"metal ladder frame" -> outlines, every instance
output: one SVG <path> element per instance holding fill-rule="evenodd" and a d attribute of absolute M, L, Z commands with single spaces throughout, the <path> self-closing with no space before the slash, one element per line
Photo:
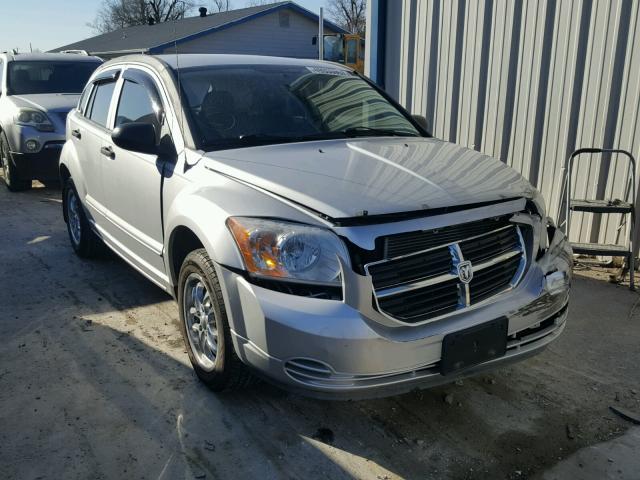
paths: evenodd
<path fill-rule="evenodd" d="M 630 289 L 635 290 L 634 279 L 634 250 L 636 191 L 636 163 L 635 159 L 631 153 L 622 149 L 616 149 L 594 148 L 590 147 L 577 149 L 570 155 L 565 164 L 566 180 L 566 200 L 565 223 L 565 232 L 567 239 L 569 239 L 570 227 L 570 218 L 572 210 L 571 205 L 572 198 L 571 191 L 571 182 L 573 166 L 577 156 L 584 154 L 621 154 L 625 156 L 629 162 L 629 167 L 631 171 L 631 211 L 622 215 L 630 215 L 628 250 L 626 254 L 626 261 L 628 262 L 630 282 Z M 608 212 L 611 213 L 621 213 L 619 212 Z M 586 212 L 590 210 L 580 210 Z M 620 245 L 621 249 L 624 245 Z"/>

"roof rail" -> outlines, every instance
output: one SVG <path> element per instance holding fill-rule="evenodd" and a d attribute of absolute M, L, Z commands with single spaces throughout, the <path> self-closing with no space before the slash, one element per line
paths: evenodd
<path fill-rule="evenodd" d="M 76 49 L 73 49 L 69 50 L 63 50 L 58 53 L 67 54 L 73 54 L 89 56 L 89 53 L 85 50 Z"/>

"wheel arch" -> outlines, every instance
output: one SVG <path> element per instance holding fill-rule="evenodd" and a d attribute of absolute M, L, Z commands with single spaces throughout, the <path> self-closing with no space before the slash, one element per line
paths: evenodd
<path fill-rule="evenodd" d="M 67 181 L 71 178 L 71 174 L 69 170 L 66 165 L 60 163 L 59 170 L 60 183 L 62 191 L 62 204 L 63 218 L 65 222 L 68 222 L 68 215 L 66 205 L 66 198 L 65 191 Z"/>
<path fill-rule="evenodd" d="M 200 238 L 190 227 L 181 224 L 173 228 L 169 237 L 167 251 L 167 260 L 169 271 L 170 282 L 174 290 L 174 295 L 177 287 L 180 269 L 184 260 L 189 253 L 199 248 L 206 248 L 203 241 Z"/>

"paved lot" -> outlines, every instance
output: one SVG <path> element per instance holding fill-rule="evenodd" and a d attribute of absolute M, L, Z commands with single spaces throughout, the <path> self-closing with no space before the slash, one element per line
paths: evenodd
<path fill-rule="evenodd" d="M 521 364 L 445 387 L 392 398 L 359 402 L 325 402 L 301 398 L 262 384 L 244 392 L 216 395 L 202 386 L 191 372 L 178 330 L 176 306 L 172 300 L 113 255 L 93 262 L 80 260 L 71 252 L 61 215 L 59 190 L 41 189 L 13 195 L 0 187 L 0 479 L 66 478 L 354 478 L 531 478 L 583 447 L 621 436 L 630 424 L 608 411 L 611 404 L 640 412 L 640 310 L 637 295 L 624 288 L 587 278 L 576 279 L 569 323 L 563 337 L 542 354 Z M 616 478 L 632 478 L 628 468 L 614 456 L 601 460 Z"/>

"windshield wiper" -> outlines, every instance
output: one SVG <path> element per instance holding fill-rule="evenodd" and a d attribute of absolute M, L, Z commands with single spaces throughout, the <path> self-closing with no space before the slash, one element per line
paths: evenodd
<path fill-rule="evenodd" d="M 264 142 L 262 141 L 271 142 L 281 142 L 290 141 L 295 137 L 287 136 L 276 135 L 257 133 L 259 134 L 253 134 L 243 135 L 238 137 L 234 140 L 244 143 Z"/>
<path fill-rule="evenodd" d="M 342 130 L 341 132 L 348 136 L 354 136 L 352 137 L 363 136 L 418 136 L 405 131 L 401 131 L 390 129 L 386 129 L 363 126 L 359 126 L 357 127 L 353 127 Z"/>
<path fill-rule="evenodd" d="M 290 143 L 317 140 L 335 139 L 340 138 L 345 138 L 347 135 L 342 132 L 318 132 L 318 133 L 296 136 L 289 136 L 266 134 L 260 133 L 243 135 L 238 137 L 223 139 L 213 142 L 207 143 L 206 146 L 222 148 L 230 148 L 265 145 L 270 144 Z"/>
<path fill-rule="evenodd" d="M 320 132 L 304 135 L 294 136 L 275 135 L 263 133 L 255 133 L 234 137 L 221 139 L 204 143 L 203 147 L 218 150 L 275 144 L 292 143 L 319 140 L 325 140 L 351 138 L 366 136 L 417 136 L 408 132 L 398 131 L 390 129 L 380 129 L 369 127 L 355 127 L 337 131 Z"/>

